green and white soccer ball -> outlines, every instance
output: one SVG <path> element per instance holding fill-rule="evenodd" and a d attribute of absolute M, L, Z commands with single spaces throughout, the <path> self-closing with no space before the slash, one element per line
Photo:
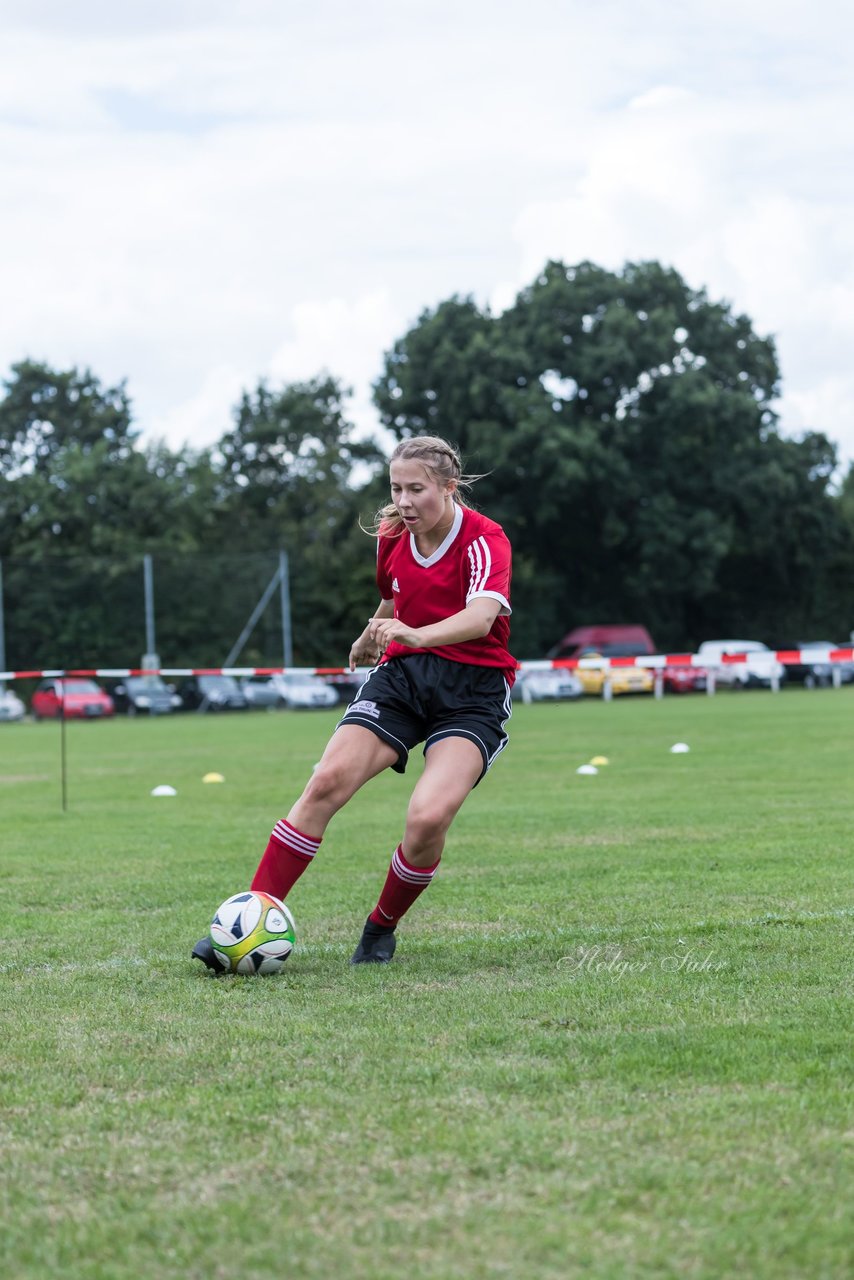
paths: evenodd
<path fill-rule="evenodd" d="M 246 975 L 271 974 L 280 971 L 293 949 L 295 942 L 295 925 L 292 915 L 283 902 L 269 893 L 251 890 L 231 896 L 217 909 L 210 927 L 210 936 L 216 960 L 222 972 Z"/>

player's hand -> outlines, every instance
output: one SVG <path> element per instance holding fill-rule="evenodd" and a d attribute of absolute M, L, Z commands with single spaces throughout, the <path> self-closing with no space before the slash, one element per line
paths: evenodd
<path fill-rule="evenodd" d="M 379 649 L 384 654 L 390 643 L 394 641 L 407 647 L 416 648 L 423 647 L 423 638 L 421 633 L 418 629 L 409 627 L 399 619 L 391 618 L 374 618 L 369 625 L 369 634 Z"/>
<path fill-rule="evenodd" d="M 354 641 L 349 654 L 349 671 L 354 671 L 356 667 L 364 665 L 371 666 L 375 665 L 381 655 L 380 651 L 375 641 L 371 638 L 367 629 L 363 634 Z"/>

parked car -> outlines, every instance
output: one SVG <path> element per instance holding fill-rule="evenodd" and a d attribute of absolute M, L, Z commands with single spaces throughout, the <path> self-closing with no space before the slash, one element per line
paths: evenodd
<path fill-rule="evenodd" d="M 697 651 L 706 666 L 714 671 L 716 684 L 728 685 L 734 688 L 745 688 L 749 686 L 769 687 L 775 679 L 781 682 L 785 679 L 785 668 L 776 658 L 773 652 L 762 642 L 746 640 L 712 640 L 701 643 Z M 723 656 L 745 654 L 744 662 L 722 663 Z"/>
<path fill-rule="evenodd" d="M 597 696 L 602 694 L 606 677 L 610 679 L 612 696 L 635 693 L 651 693 L 654 689 L 654 672 L 649 669 L 632 665 L 623 667 L 612 667 L 608 670 L 601 668 L 578 668 L 577 673 L 585 694 Z M 579 658 L 601 658 L 607 656 L 631 656 L 629 655 L 605 655 L 595 649 L 583 650 Z"/>
<path fill-rule="evenodd" d="M 266 677 L 248 677 L 242 681 L 242 690 L 249 704 L 256 707 L 276 707 L 292 709 L 325 708 L 337 705 L 339 700 L 336 691 L 319 676 L 295 673 L 279 673 Z"/>
<path fill-rule="evenodd" d="M 183 708 L 215 711 L 236 710 L 247 710 L 249 704 L 236 679 L 231 676 L 213 674 L 194 676 L 187 679 L 180 685 L 177 691 Z"/>
<path fill-rule="evenodd" d="M 25 714 L 25 706 L 22 700 L 13 691 L 0 684 L 0 722 L 10 722 L 21 721 Z"/>
<path fill-rule="evenodd" d="M 91 678 L 46 678 L 38 686 L 32 697 L 31 708 L 35 720 L 51 718 L 80 719 L 108 718 L 114 714 L 114 705 L 110 696 Z"/>
<path fill-rule="evenodd" d="M 153 715 L 169 713 L 182 706 L 181 698 L 159 676 L 153 675 L 127 677 L 113 687 L 111 691 L 116 710 L 130 715 L 145 714 Z"/>
<path fill-rule="evenodd" d="M 352 703 L 368 677 L 366 673 L 361 671 L 353 672 L 346 671 L 339 673 L 335 673 L 325 678 L 335 691 L 339 704 L 348 705 Z"/>
<path fill-rule="evenodd" d="M 704 668 L 692 666 L 666 666 L 662 672 L 663 688 L 665 692 L 676 693 L 681 693 L 697 691 L 705 691 L 707 687 L 707 673 Z"/>
<path fill-rule="evenodd" d="M 656 654 L 656 650 L 650 633 L 644 626 L 636 624 L 598 624 L 574 628 L 546 655 L 550 658 L 577 658 L 586 653 L 594 652 L 605 657 L 627 657 Z"/>
<path fill-rule="evenodd" d="M 831 663 L 823 654 L 828 650 L 851 647 L 848 645 L 842 646 L 829 641 L 801 641 L 789 648 L 801 651 L 802 661 L 798 663 L 785 663 L 786 679 L 809 688 L 828 686 L 833 683 L 833 672 L 835 667 L 839 669 L 839 677 L 842 683 L 851 683 L 854 679 L 854 663 L 850 662 Z"/>
<path fill-rule="evenodd" d="M 512 693 L 513 699 L 526 703 L 541 701 L 574 700 L 583 697 L 584 689 L 582 683 L 578 676 L 568 669 L 557 668 L 550 670 L 520 672 L 513 686 Z"/>

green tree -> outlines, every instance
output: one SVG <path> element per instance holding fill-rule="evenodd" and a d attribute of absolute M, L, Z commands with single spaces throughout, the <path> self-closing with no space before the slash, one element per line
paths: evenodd
<path fill-rule="evenodd" d="M 41 364 L 26 362 L 14 366 L 0 405 L 0 555 L 30 558 L 53 554 L 120 555 L 148 544 L 193 545 L 203 530 L 211 494 L 209 458 L 184 451 L 173 453 L 160 443 L 140 450 L 125 387 L 103 388 L 90 372 L 57 372 Z"/>
<path fill-rule="evenodd" d="M 14 367 L 0 406 L 0 550 L 4 563 L 8 654 L 17 666 L 120 664 L 137 662 L 143 643 L 142 555 L 154 556 L 158 647 L 171 663 L 220 663 L 229 652 L 277 566 L 279 547 L 290 553 L 297 661 L 340 664 L 374 594 L 371 545 L 359 526 L 364 487 L 370 484 L 381 455 L 373 443 L 352 441 L 353 428 L 343 415 L 341 390 L 330 377 L 273 391 L 263 383 L 237 405 L 233 425 L 213 451 L 172 451 L 163 443 L 140 449 L 124 387 L 104 388 L 90 372 L 61 372 L 28 361 Z M 281 628 L 272 607 L 256 628 L 241 660 L 261 664 L 282 659 Z"/>
<path fill-rule="evenodd" d="M 31 471 L 50 475 L 57 459 L 69 445 L 86 453 L 99 446 L 110 462 L 125 458 L 133 446 L 136 434 L 132 427 L 130 405 L 123 383 L 113 388 L 104 388 L 88 370 L 55 371 L 42 363 L 26 360 L 12 366 L 12 376 L 5 384 L 5 395 L 0 404 L 0 473 L 7 477 Z"/>
<path fill-rule="evenodd" d="M 423 317 L 390 353 L 374 392 L 384 423 L 400 437 L 432 429 L 459 442 L 471 470 L 487 473 L 475 490 L 478 502 L 505 525 L 515 545 L 515 646 L 521 654 L 541 652 L 574 623 L 621 620 L 646 622 L 662 646 L 692 645 L 706 636 L 732 631 L 776 635 L 799 614 L 818 623 L 826 595 L 815 584 L 827 543 L 839 539 L 839 516 L 827 487 L 837 459 L 830 441 L 816 433 L 797 443 L 779 437 L 773 403 L 780 385 L 773 341 L 755 335 L 748 318 L 688 287 L 677 272 L 655 263 L 629 264 L 618 274 L 586 262 L 573 267 L 552 261 L 503 316 L 480 312 L 471 300 L 453 299 Z"/>
<path fill-rule="evenodd" d="M 374 562 L 368 538 L 360 527 L 360 518 L 375 499 L 374 478 L 384 458 L 374 440 L 355 440 L 353 424 L 343 414 L 344 391 L 336 380 L 327 376 L 273 390 L 262 381 L 253 392 L 244 394 L 234 413 L 234 427 L 222 437 L 213 453 L 218 498 L 215 540 L 221 545 L 238 545 L 246 551 L 280 546 L 289 552 L 295 655 L 297 663 L 340 665 L 374 598 Z"/>
<path fill-rule="evenodd" d="M 851 463 L 842 481 L 838 496 L 838 507 L 843 530 L 841 538 L 834 549 L 828 553 L 823 581 L 828 584 L 825 592 L 832 598 L 827 612 L 832 612 L 832 620 L 828 626 L 829 638 L 848 646 L 854 636 L 854 463 Z"/>
<path fill-rule="evenodd" d="M 8 652 L 22 666 L 128 661 L 127 646 L 138 653 L 143 632 L 140 548 L 152 539 L 173 534 L 174 504 L 164 451 L 138 452 L 125 386 L 105 389 L 89 371 L 56 371 L 30 360 L 14 366 L 0 405 L 0 554 L 4 559 L 5 608 Z"/>

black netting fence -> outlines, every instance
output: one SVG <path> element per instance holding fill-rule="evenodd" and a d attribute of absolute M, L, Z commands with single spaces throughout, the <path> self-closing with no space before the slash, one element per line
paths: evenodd
<path fill-rule="evenodd" d="M 153 624 L 155 647 L 163 666 L 219 666 L 228 658 L 266 591 L 270 599 L 234 661 L 244 665 L 282 665 L 285 653 L 285 611 L 277 579 L 281 554 L 277 551 L 242 554 L 186 554 L 163 552 L 150 556 L 151 612 L 146 611 L 144 557 L 46 557 L 37 561 L 2 560 L 2 595 L 6 670 L 108 666 L 137 667 L 147 650 Z M 310 610 L 310 585 L 301 574 L 299 558 L 289 554 L 286 560 L 294 622 L 294 660 L 314 664 L 342 662 L 336 636 L 328 633 L 319 643 L 330 649 L 328 656 L 317 652 L 319 644 L 300 637 L 300 617 Z"/>

